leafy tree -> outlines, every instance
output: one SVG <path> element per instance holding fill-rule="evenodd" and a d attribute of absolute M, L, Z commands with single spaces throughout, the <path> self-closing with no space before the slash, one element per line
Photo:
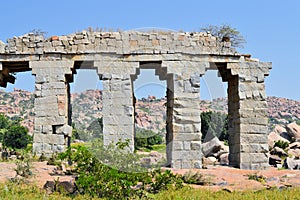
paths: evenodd
<path fill-rule="evenodd" d="M 18 148 L 18 149 L 22 148 L 26 148 L 28 144 L 32 141 L 32 137 L 28 135 L 28 129 L 20 125 L 20 123 L 22 119 L 19 117 L 15 117 L 9 118 L 5 115 L 4 114 L 0 114 L 0 142 L 2 142 L 4 147 Z"/>
<path fill-rule="evenodd" d="M 4 140 L 3 139 L 4 134 L 7 132 L 7 128 L 9 127 L 10 123 L 9 118 L 3 114 L 0 114 L 0 141 Z"/>
<path fill-rule="evenodd" d="M 88 131 L 92 133 L 92 135 L 94 138 L 98 138 L 102 139 L 103 137 L 103 122 L 102 118 L 97 118 L 97 119 L 93 121 L 87 129 Z"/>
<path fill-rule="evenodd" d="M 6 129 L 9 125 L 9 118 L 3 114 L 1 112 L 0 117 L 0 129 Z"/>
<path fill-rule="evenodd" d="M 214 137 L 218 137 L 221 141 L 228 141 L 229 134 L 228 133 L 228 115 L 220 112 L 216 112 L 208 111 L 210 112 L 205 112 L 201 113 L 201 123 L 202 139 L 204 142 L 208 141 Z"/>
<path fill-rule="evenodd" d="M 205 27 L 203 27 L 199 30 L 206 32 L 209 32 L 214 36 L 218 37 L 221 40 L 225 40 L 228 38 L 230 38 L 232 48 L 233 47 L 243 48 L 243 44 L 247 43 L 246 42 L 244 38 L 237 29 L 230 26 L 230 25 L 225 24 L 217 26 L 218 25 L 209 25 Z"/>
<path fill-rule="evenodd" d="M 28 135 L 28 129 L 20 125 L 11 125 L 5 133 L 3 137 L 3 145 L 7 147 L 15 148 L 19 149 L 24 148 L 26 148 L 28 144 L 32 141 L 32 137 Z"/>
<path fill-rule="evenodd" d="M 151 145 L 152 146 L 156 144 L 160 144 L 164 141 L 163 140 L 162 136 L 150 130 L 138 128 L 136 131 L 134 141 L 136 150 L 137 149 L 142 148 L 144 148 L 142 147 L 151 149 Z"/>
<path fill-rule="evenodd" d="M 72 123 L 72 140 L 76 139 L 80 139 L 80 135 L 78 129 L 76 127 L 75 123 Z"/>

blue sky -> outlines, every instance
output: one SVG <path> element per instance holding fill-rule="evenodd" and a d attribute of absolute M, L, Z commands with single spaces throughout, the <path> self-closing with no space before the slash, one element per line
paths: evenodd
<path fill-rule="evenodd" d="M 299 90 L 300 82 L 300 68 L 298 60 L 300 56 L 300 42 L 299 38 L 300 34 L 300 1 L 294 0 L 281 1 L 277 0 L 263 0 L 241 1 L 233 0 L 224 1 L 220 0 L 210 1 L 201 1 L 197 0 L 181 1 L 176 0 L 170 1 L 157 0 L 147 1 L 138 0 L 116 1 L 103 1 L 91 0 L 79 1 L 61 0 L 41 1 L 33 0 L 23 1 L 12 0 L 1 2 L 0 40 L 6 41 L 7 38 L 24 34 L 33 29 L 41 29 L 48 32 L 47 36 L 67 34 L 82 30 L 88 27 L 102 27 L 127 30 L 145 27 L 155 27 L 175 30 L 194 31 L 199 31 L 200 27 L 210 24 L 217 25 L 224 24 L 229 24 L 239 30 L 247 41 L 245 48 L 239 51 L 245 53 L 251 53 L 253 57 L 258 58 L 262 61 L 273 61 L 273 68 L 269 76 L 266 80 L 267 95 L 272 96 L 284 97 L 297 100 L 300 100 L 300 94 Z"/>

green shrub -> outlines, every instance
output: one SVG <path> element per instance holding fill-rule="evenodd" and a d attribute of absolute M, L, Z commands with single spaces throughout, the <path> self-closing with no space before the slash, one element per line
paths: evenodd
<path fill-rule="evenodd" d="M 266 177 L 262 175 L 259 175 L 256 173 L 252 174 L 249 174 L 247 175 L 249 180 L 253 180 L 263 183 L 267 182 L 266 181 Z"/>
<path fill-rule="evenodd" d="M 97 157 L 93 155 L 95 152 L 91 153 L 87 147 L 83 146 L 77 146 L 76 149 L 70 149 L 65 153 L 60 155 L 60 158 L 67 159 L 71 159 L 72 162 L 76 163 L 75 167 L 74 172 L 78 174 L 78 178 L 76 184 L 78 188 L 80 193 L 89 195 L 95 197 L 114 199 L 121 199 L 138 196 L 139 195 L 136 191 L 131 189 L 133 187 L 141 180 L 142 175 L 137 173 L 133 173 L 121 171 L 108 165 L 101 163 Z"/>
<path fill-rule="evenodd" d="M 154 170 L 150 173 L 144 168 L 141 167 L 138 157 L 133 154 L 128 152 L 128 142 L 119 142 L 105 147 L 98 141 L 92 143 L 89 148 L 82 145 L 77 145 L 70 148 L 64 153 L 58 155 L 60 159 L 69 159 L 74 165 L 73 173 L 76 173 L 78 177 L 76 183 L 80 193 L 89 195 L 93 197 L 96 197 L 112 199 L 134 199 L 146 197 L 150 193 L 155 193 L 175 186 L 179 188 L 182 187 L 182 179 L 178 176 L 173 174 L 169 171 L 163 172 L 159 170 Z"/>
<path fill-rule="evenodd" d="M 274 147 L 278 147 L 282 149 L 287 149 L 285 148 L 289 147 L 289 143 L 281 140 L 279 140 L 274 143 Z"/>
<path fill-rule="evenodd" d="M 153 170 L 150 174 L 151 178 L 149 192 L 153 193 L 157 193 L 161 191 L 169 189 L 174 186 L 176 187 L 174 188 L 182 188 L 183 186 L 183 181 L 181 176 L 173 174 L 170 170 L 167 170 L 163 172 L 162 173 L 161 169 L 155 169 L 157 170 Z M 151 181 L 154 180 L 156 181 Z"/>
<path fill-rule="evenodd" d="M 28 144 L 32 142 L 32 137 L 28 135 L 28 129 L 20 125 L 21 119 L 22 118 L 17 117 L 13 117 L 10 119 L 6 116 L 4 114 L 0 114 L 0 142 L 2 142 L 4 147 L 9 147 L 15 149 L 15 148 L 19 149 L 23 149 L 27 147 Z"/>
<path fill-rule="evenodd" d="M 186 172 L 183 176 L 183 180 L 185 183 L 192 184 L 202 185 L 206 185 L 210 184 L 210 181 L 205 177 L 204 176 L 204 175 L 199 172 L 195 172 L 190 171 Z"/>
<path fill-rule="evenodd" d="M 28 144 L 32 142 L 32 137 L 28 135 L 28 129 L 22 126 L 18 125 L 12 125 L 12 126 L 8 128 L 7 132 L 3 135 L 3 145 L 7 147 L 10 147 L 14 149 L 16 148 L 18 149 L 22 149 L 26 148 Z"/>
<path fill-rule="evenodd" d="M 136 149 L 144 148 L 151 149 L 153 145 L 160 144 L 163 142 L 163 138 L 161 135 L 150 130 L 143 129 L 137 128 L 139 129 L 136 129 L 134 140 L 134 144 Z"/>
<path fill-rule="evenodd" d="M 16 174 L 15 178 L 11 179 L 13 180 L 13 182 L 19 183 L 24 182 L 26 178 L 28 178 L 33 175 L 32 168 L 33 168 L 32 159 L 31 155 L 29 153 L 23 152 L 22 152 L 22 159 L 17 159 L 16 162 L 16 166 L 15 170 Z"/>

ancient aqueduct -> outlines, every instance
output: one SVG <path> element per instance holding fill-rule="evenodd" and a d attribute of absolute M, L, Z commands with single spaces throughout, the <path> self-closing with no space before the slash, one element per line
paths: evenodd
<path fill-rule="evenodd" d="M 202 168 L 200 102 L 199 98 L 200 78 L 209 69 L 217 69 L 223 81 L 228 82 L 229 141 L 230 151 L 229 158 L 231 166 L 247 169 L 265 169 L 268 165 L 267 123 L 268 123 L 266 98 L 264 81 L 271 68 L 271 63 L 261 62 L 248 56 L 237 53 L 230 45 L 229 41 L 221 41 L 207 33 L 153 32 L 139 32 L 135 31 L 121 32 L 91 32 L 83 31 L 78 33 L 62 36 L 53 36 L 47 39 L 40 35 L 36 35 L 32 33 L 19 37 L 8 39 L 7 44 L 0 44 L 0 84 L 5 87 L 8 82 L 14 83 L 14 78 L 10 73 L 26 71 L 31 71 L 35 78 L 35 104 L 34 139 L 33 150 L 38 154 L 42 153 L 49 155 L 55 152 L 63 151 L 68 144 L 72 132 L 71 121 L 70 91 L 69 83 L 73 81 L 73 75 L 78 68 L 91 68 L 96 69 L 100 79 L 103 80 L 103 106 L 104 144 L 115 141 L 128 139 L 133 150 L 134 128 L 134 105 L 133 82 L 139 73 L 139 69 L 153 68 L 162 80 L 166 80 L 167 84 L 167 155 L 168 163 L 174 168 Z"/>

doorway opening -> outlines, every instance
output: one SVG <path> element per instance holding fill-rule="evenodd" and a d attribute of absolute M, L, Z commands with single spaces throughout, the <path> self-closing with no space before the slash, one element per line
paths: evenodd
<path fill-rule="evenodd" d="M 166 93 L 167 84 L 166 77 L 166 69 L 161 67 L 161 63 L 140 63 L 140 67 L 137 71 L 135 76 L 132 76 L 133 88 L 134 93 L 135 121 L 135 134 L 134 141 L 135 149 L 139 151 L 147 152 L 152 152 L 153 155 L 159 156 L 161 160 L 166 160 L 166 104 L 167 100 Z"/>
<path fill-rule="evenodd" d="M 94 139 L 103 139 L 103 134 L 102 111 L 102 95 L 103 85 L 95 68 L 78 68 L 74 73 L 74 82 L 70 84 L 71 101 L 72 109 L 72 123 L 73 130 L 72 141 L 90 141 Z"/>
<path fill-rule="evenodd" d="M 10 120 L 14 121 L 18 121 L 20 124 L 28 129 L 28 134 L 32 136 L 34 128 L 34 98 L 35 78 L 32 74 L 28 62 L 2 62 L 3 68 L 1 73 L 0 82 L 1 82 L 0 93 L 1 102 L 0 109 L 0 113 L 6 115 Z"/>
<path fill-rule="evenodd" d="M 202 139 L 202 143 L 207 143 L 213 140 L 217 146 L 215 150 L 210 152 L 206 151 L 203 151 L 203 156 L 207 158 L 209 157 L 216 162 L 218 162 L 223 165 L 228 165 L 228 157 L 229 151 L 228 142 L 229 138 L 228 125 L 228 115 L 227 90 L 228 86 L 227 82 L 223 82 L 217 69 L 211 69 L 206 72 L 200 79 L 200 83 L 201 113 L 201 125 Z"/>

